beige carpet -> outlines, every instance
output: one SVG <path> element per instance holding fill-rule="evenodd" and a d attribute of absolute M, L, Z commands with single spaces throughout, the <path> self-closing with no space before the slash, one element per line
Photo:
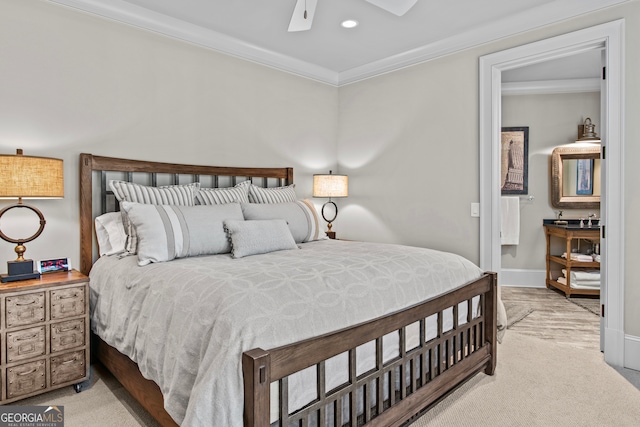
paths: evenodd
<path fill-rule="evenodd" d="M 429 412 L 414 423 L 411 427 L 434 426 L 577 426 L 640 426 L 640 392 L 616 371 L 605 363 L 601 353 L 557 344 L 508 330 L 502 343 L 498 348 L 498 364 L 495 376 L 478 375 L 437 405 Z"/>
<path fill-rule="evenodd" d="M 90 387 L 77 394 L 71 386 L 70 386 L 14 403 L 16 405 L 59 405 L 64 406 L 65 420 L 64 427 L 137 427 L 141 426 L 148 427 L 159 427 L 158 423 L 138 404 L 110 373 L 98 366 L 92 366 L 92 378 Z"/>

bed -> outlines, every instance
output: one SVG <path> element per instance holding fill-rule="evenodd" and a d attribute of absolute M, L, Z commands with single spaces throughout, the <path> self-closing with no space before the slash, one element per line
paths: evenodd
<path fill-rule="evenodd" d="M 320 237 L 297 243 L 295 248 L 235 258 L 226 254 L 201 254 L 140 266 L 142 256 L 98 256 L 94 226 L 95 218 L 111 210 L 144 208 L 124 203 L 120 207 L 109 190 L 109 180 L 138 181 L 151 187 L 198 183 L 202 188 L 237 187 L 243 181 L 260 188 L 288 188 L 293 182 L 292 168 L 237 168 L 185 165 L 120 159 L 80 154 L 80 201 L 81 271 L 91 276 L 93 354 L 162 425 L 329 426 L 355 425 L 380 426 L 403 425 L 480 371 L 492 376 L 496 366 L 497 334 L 497 274 L 485 273 L 461 257 L 427 249 L 369 243 L 325 240 Z M 237 255 L 240 240 L 232 240 L 232 255 Z M 225 317 L 208 319 L 209 312 L 223 312 Z"/>

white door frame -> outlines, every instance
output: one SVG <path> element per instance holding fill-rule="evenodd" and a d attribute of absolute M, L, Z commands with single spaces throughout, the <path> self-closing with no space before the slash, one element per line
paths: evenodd
<path fill-rule="evenodd" d="M 571 55 L 595 48 L 605 48 L 607 76 L 603 104 L 606 108 L 601 113 L 601 137 L 606 156 L 602 163 L 602 181 L 601 220 L 607 235 L 602 240 L 602 299 L 605 306 L 604 328 L 605 336 L 605 361 L 611 365 L 624 366 L 624 146 L 624 95 L 623 91 L 624 63 L 624 18 L 615 21 L 480 57 L 480 166 L 480 267 L 487 271 L 501 271 L 500 216 L 500 143 L 501 117 L 501 73 L 504 71 Z"/>

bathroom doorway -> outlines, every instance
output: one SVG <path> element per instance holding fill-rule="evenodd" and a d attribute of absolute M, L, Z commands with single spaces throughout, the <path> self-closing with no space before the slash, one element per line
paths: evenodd
<path fill-rule="evenodd" d="M 622 46 L 624 19 L 488 55 L 480 58 L 480 203 L 481 207 L 480 226 L 480 265 L 484 270 L 501 271 L 500 220 L 500 138 L 501 120 L 502 72 L 572 55 L 592 49 L 603 49 L 608 78 L 602 84 L 601 130 L 602 144 L 606 151 L 606 157 L 602 168 L 603 191 L 601 207 L 602 224 L 606 227 L 606 239 L 602 239 L 602 279 L 601 298 L 607 308 L 603 322 L 603 330 L 605 361 L 616 366 L 624 366 L 624 293 L 623 200 L 621 192 L 623 163 L 621 154 L 623 150 L 622 119 L 624 114 L 622 99 Z"/>

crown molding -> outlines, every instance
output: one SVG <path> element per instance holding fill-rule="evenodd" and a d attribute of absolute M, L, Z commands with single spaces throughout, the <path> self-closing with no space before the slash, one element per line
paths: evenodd
<path fill-rule="evenodd" d="M 335 86 L 352 83 L 430 60 L 499 39 L 623 3 L 632 0 L 570 0 L 554 1 L 456 35 L 394 56 L 340 72 L 332 70 L 245 42 L 227 35 L 200 27 L 132 4 L 122 0 L 48 0 L 52 2 L 147 30 L 159 33 L 250 61 Z"/>

